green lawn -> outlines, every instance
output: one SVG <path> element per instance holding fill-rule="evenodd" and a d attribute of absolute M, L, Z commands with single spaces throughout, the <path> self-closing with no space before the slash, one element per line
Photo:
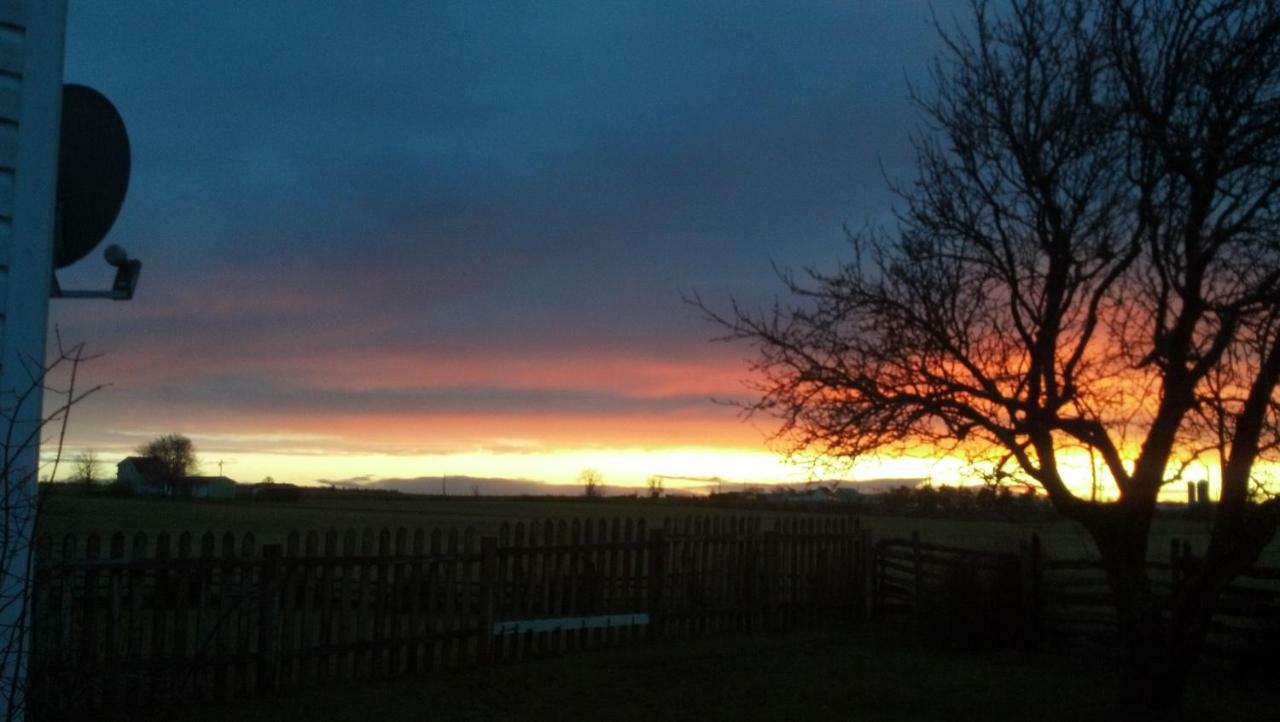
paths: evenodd
<path fill-rule="evenodd" d="M 1105 718 L 1113 687 L 1110 675 L 1089 661 L 1012 653 L 963 653 L 924 648 L 895 632 L 831 631 L 751 638 L 727 637 L 684 642 L 668 641 L 638 648 L 598 652 L 391 683 L 304 691 L 281 697 L 197 710 L 156 710 L 156 719 L 190 722 L 305 720 L 317 722 L 403 722 L 423 720 L 700 720 L 768 720 L 949 721 L 957 720 L 1086 722 Z M 1201 675 L 1189 693 L 1186 720 L 1272 721 L 1280 696 L 1272 686 L 1219 672 Z"/>

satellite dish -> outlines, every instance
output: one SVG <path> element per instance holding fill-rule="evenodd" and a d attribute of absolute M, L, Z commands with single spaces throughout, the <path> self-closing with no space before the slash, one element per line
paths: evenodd
<path fill-rule="evenodd" d="M 83 85 L 68 84 L 63 87 L 63 97 L 57 191 L 57 216 L 54 253 L 55 268 L 63 268 L 86 256 L 102 241 L 117 217 L 127 190 L 131 165 L 128 135 L 122 118 L 112 103 L 98 91 Z"/>

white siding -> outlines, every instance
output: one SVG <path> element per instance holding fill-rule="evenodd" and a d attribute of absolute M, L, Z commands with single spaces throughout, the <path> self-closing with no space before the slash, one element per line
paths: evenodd
<path fill-rule="evenodd" d="M 8 293 L 9 267 L 12 246 L 15 168 L 17 156 L 25 32 L 23 5 L 19 0 L 0 0 L 0 348 L 3 348 L 5 333 L 5 312 Z"/>

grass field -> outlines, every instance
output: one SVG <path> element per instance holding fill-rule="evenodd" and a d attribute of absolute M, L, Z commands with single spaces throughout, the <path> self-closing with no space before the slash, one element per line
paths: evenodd
<path fill-rule="evenodd" d="M 656 521 L 668 516 L 687 516 L 693 514 L 730 514 L 724 510 L 633 501 L 598 501 L 583 499 L 516 499 L 476 497 L 443 498 L 415 496 L 361 499 L 353 496 L 285 502 L 238 501 L 204 501 L 96 496 L 55 495 L 48 498 L 41 514 L 41 531 L 55 534 L 96 532 L 216 531 L 253 532 L 260 543 L 279 541 L 291 530 L 301 531 L 374 527 L 436 528 L 475 527 L 480 534 L 494 534 L 503 521 L 633 516 Z"/>
<path fill-rule="evenodd" d="M 342 722 L 404 722 L 420 720 L 639 720 L 770 720 L 949 721 L 953 720 L 1075 722 L 1106 719 L 1114 687 L 1113 676 L 1094 660 L 1053 658 L 1015 653 L 964 653 L 926 648 L 896 632 L 829 630 L 782 636 L 713 638 L 688 642 L 669 642 L 384 684 L 327 689 L 201 710 L 157 710 L 155 718 L 183 722 L 263 722 L 290 719 Z M 1188 695 L 1186 720 L 1272 721 L 1280 695 L 1266 680 L 1243 679 L 1225 669 L 1199 675 Z"/>
<path fill-rule="evenodd" d="M 635 499 L 588 500 L 572 498 L 518 499 L 483 497 L 444 497 L 363 498 L 348 496 L 283 502 L 147 499 L 55 494 L 47 498 L 41 513 L 41 532 L 55 535 L 126 532 L 253 532 L 259 544 L 282 542 L 289 532 L 372 527 L 441 528 L 474 526 L 481 535 L 494 534 L 503 521 L 611 517 L 641 517 L 658 524 L 663 518 L 704 515 L 781 517 L 794 515 L 775 511 L 754 512 L 689 503 Z M 1062 559 L 1093 555 L 1093 545 L 1081 527 L 1062 520 L 1018 522 L 889 517 L 864 515 L 862 523 L 880 538 L 909 536 L 915 530 L 929 542 L 989 550 L 1013 551 L 1034 532 L 1040 535 L 1046 553 Z M 1203 547 L 1208 531 L 1202 522 L 1173 519 L 1159 521 L 1152 534 L 1152 557 L 1166 558 L 1171 537 L 1189 539 L 1197 550 Z M 1273 544 L 1264 559 L 1265 564 L 1280 566 L 1280 544 Z"/>

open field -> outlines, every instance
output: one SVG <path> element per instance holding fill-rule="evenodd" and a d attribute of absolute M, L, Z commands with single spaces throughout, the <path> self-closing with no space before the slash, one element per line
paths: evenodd
<path fill-rule="evenodd" d="M 119 498 L 104 496 L 55 495 L 48 498 L 41 517 L 41 531 L 53 534 L 100 532 L 142 532 L 214 531 L 253 532 L 260 543 L 278 542 L 291 530 L 299 531 L 374 527 L 436 528 L 475 527 L 481 535 L 496 533 L 501 522 L 532 519 L 593 518 L 627 516 L 660 519 L 670 516 L 729 514 L 733 512 L 700 507 L 629 500 L 546 499 L 516 499 L 485 497 L 446 498 L 419 496 L 362 499 L 355 495 L 281 502 L 243 501 L 199 501 L 150 498 Z"/>
<path fill-rule="evenodd" d="M 199 710 L 161 710 L 154 717 L 177 722 L 272 721 L 286 718 L 340 722 L 396 722 L 421 719 L 474 720 L 781 720 L 941 721 L 979 719 L 989 722 L 1036 720 L 1074 722 L 1106 719 L 1114 678 L 1094 660 L 1053 658 L 1015 653 L 964 653 L 925 648 L 894 631 L 859 630 L 831 630 L 752 638 L 724 637 L 692 641 L 677 641 L 391 683 L 329 689 Z M 1200 675 L 1189 692 L 1186 720 L 1271 720 L 1280 697 L 1271 685 L 1216 669 Z"/>
<path fill-rule="evenodd" d="M 753 511 L 723 508 L 679 500 L 547 498 L 439 497 L 365 498 L 341 496 L 284 502 L 242 501 L 204 501 L 55 494 L 46 498 L 40 522 L 41 532 L 53 535 L 126 532 L 253 532 L 259 544 L 281 542 L 287 532 L 372 527 L 441 528 L 474 526 L 481 535 L 494 534 L 501 523 L 519 520 L 618 517 L 643 517 L 651 523 L 670 517 L 705 516 L 760 516 L 767 519 L 804 514 L 769 510 Z M 863 526 L 873 530 L 878 537 L 905 537 L 917 530 L 929 542 L 987 550 L 1012 551 L 1033 532 L 1040 535 L 1046 554 L 1060 559 L 1093 556 L 1093 546 L 1084 529 L 1060 519 L 1025 522 L 961 520 L 863 515 Z M 1202 550 L 1208 533 L 1203 522 L 1171 519 L 1158 521 L 1152 535 L 1152 558 L 1167 558 L 1170 538 L 1188 539 L 1196 551 Z M 1262 563 L 1280 567 L 1280 544 L 1272 544 Z"/>

